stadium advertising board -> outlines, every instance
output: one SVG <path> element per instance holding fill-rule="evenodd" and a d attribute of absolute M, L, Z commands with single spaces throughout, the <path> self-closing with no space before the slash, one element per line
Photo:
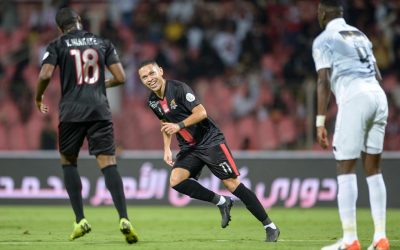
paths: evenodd
<path fill-rule="evenodd" d="M 335 174 L 335 162 L 328 157 L 288 157 L 268 157 L 259 154 L 251 156 L 247 155 L 237 157 L 237 166 L 241 174 L 240 178 L 242 182 L 256 193 L 264 207 L 268 208 L 273 206 L 310 208 L 316 206 L 336 206 L 337 184 Z M 0 157 L 0 204 L 68 204 L 68 197 L 64 187 L 61 168 L 56 154 L 47 157 L 36 156 L 32 157 Z M 185 206 L 190 204 L 201 205 L 206 203 L 193 200 L 168 187 L 170 167 L 163 163 L 161 156 L 157 153 L 150 156 L 125 155 L 118 160 L 119 170 L 123 179 L 126 197 L 129 205 L 162 205 Z M 85 203 L 95 206 L 112 204 L 112 199 L 105 186 L 104 179 L 93 158 L 88 156 L 79 161 L 79 170 L 82 181 L 82 192 Z M 383 160 L 384 178 L 387 186 L 389 207 L 400 207 L 400 200 L 395 197 L 394 192 L 400 189 L 400 183 L 396 180 L 400 175 L 398 158 L 391 158 Z M 215 177 L 205 168 L 199 180 L 202 185 L 220 194 L 231 195 L 223 186 L 220 180 Z M 358 178 L 359 188 L 358 205 L 368 207 L 369 205 L 367 185 L 363 174 L 359 165 Z"/>

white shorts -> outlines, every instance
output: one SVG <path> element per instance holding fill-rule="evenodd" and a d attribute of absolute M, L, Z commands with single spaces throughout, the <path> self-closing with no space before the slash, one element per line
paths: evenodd
<path fill-rule="evenodd" d="M 361 151 L 371 154 L 380 154 L 383 150 L 384 137 L 388 114 L 388 106 L 386 96 L 383 90 L 379 89 L 380 90 L 361 92 L 345 102 L 339 104 L 337 117 L 335 127 L 335 131 L 333 141 L 333 149 L 336 160 L 347 160 L 359 158 Z"/>

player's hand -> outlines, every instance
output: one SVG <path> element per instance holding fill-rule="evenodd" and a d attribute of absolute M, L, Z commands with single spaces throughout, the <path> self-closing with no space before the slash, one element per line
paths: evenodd
<path fill-rule="evenodd" d="M 161 127 L 161 131 L 167 133 L 165 134 L 171 135 L 177 133 L 180 129 L 179 125 L 175 123 L 162 123 Z"/>
<path fill-rule="evenodd" d="M 47 105 L 43 104 L 42 100 L 36 100 L 36 106 L 40 112 L 44 114 L 48 113 L 49 109 L 49 107 Z"/>
<path fill-rule="evenodd" d="M 329 141 L 326 128 L 322 126 L 318 127 L 317 128 L 317 140 L 320 145 L 323 149 L 326 149 L 329 145 Z"/>
<path fill-rule="evenodd" d="M 163 158 L 166 164 L 167 164 L 172 167 L 174 164 L 173 160 L 172 159 L 172 153 L 170 149 L 166 149 L 165 151 L 164 149 L 164 158 Z"/>

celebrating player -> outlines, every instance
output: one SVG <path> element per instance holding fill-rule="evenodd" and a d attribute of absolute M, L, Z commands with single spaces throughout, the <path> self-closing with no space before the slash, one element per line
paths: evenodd
<path fill-rule="evenodd" d="M 247 208 L 263 225 L 266 231 L 266 242 L 276 242 L 279 236 L 280 231 L 268 216 L 255 194 L 238 180 L 239 173 L 226 142 L 223 134 L 214 122 L 207 115 L 206 111 L 189 86 L 184 83 L 173 80 L 168 80 L 163 77 L 163 69 L 154 61 L 145 61 L 139 67 L 138 73 L 143 84 L 152 91 L 149 97 L 148 105 L 161 121 L 161 131 L 164 143 L 164 161 L 173 168 L 170 177 L 170 186 L 177 191 L 196 199 L 213 203 L 219 207 L 222 216 L 221 227 L 225 228 L 230 222 L 230 211 L 234 201 L 230 198 L 219 195 L 205 188 L 194 179 L 198 178 L 204 165 L 207 165 L 211 172 L 222 181 L 226 188 L 243 202 Z M 180 150 L 174 163 L 170 147 L 171 139 L 173 134 L 178 138 Z"/>

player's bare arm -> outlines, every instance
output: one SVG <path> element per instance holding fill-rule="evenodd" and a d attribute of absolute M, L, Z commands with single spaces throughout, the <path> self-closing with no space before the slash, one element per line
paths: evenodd
<path fill-rule="evenodd" d="M 168 165 L 172 167 L 174 163 L 173 160 L 172 156 L 172 152 L 170 148 L 171 142 L 171 140 L 172 136 L 164 132 L 162 132 L 164 145 L 164 155 L 163 159 Z"/>
<path fill-rule="evenodd" d="M 125 83 L 125 73 L 124 71 L 121 63 L 117 63 L 110 65 L 108 68 L 111 73 L 113 76 L 113 78 L 107 79 L 106 78 L 105 84 L 106 88 L 109 88 L 121 85 Z"/>
<path fill-rule="evenodd" d="M 36 94 L 35 103 L 36 101 L 36 106 L 41 113 L 47 113 L 49 109 L 47 105 L 43 104 L 43 95 L 49 83 L 54 71 L 55 67 L 54 65 L 48 64 L 44 64 L 41 69 L 38 80 Z"/>
<path fill-rule="evenodd" d="M 329 146 L 329 141 L 326 128 L 324 124 L 325 122 L 325 118 L 327 110 L 327 106 L 329 102 L 331 90 L 330 92 L 330 68 L 323 68 L 318 71 L 317 93 L 318 99 L 317 104 L 318 102 L 317 119 L 316 123 L 317 131 L 317 140 L 321 147 L 325 149 Z"/>
<path fill-rule="evenodd" d="M 181 129 L 185 127 L 188 127 L 200 122 L 205 119 L 207 118 L 207 113 L 203 105 L 200 104 L 198 105 L 192 109 L 192 114 L 189 116 L 184 120 L 178 123 L 167 123 L 169 122 L 162 123 L 161 131 L 171 135 L 176 133 Z"/>

